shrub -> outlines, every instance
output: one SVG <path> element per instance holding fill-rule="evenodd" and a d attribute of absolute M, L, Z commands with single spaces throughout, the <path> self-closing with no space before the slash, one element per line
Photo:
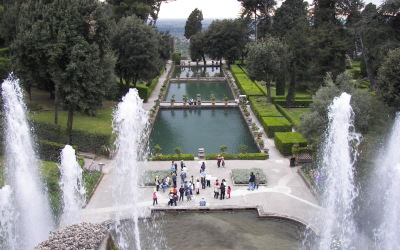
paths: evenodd
<path fill-rule="evenodd" d="M 227 146 L 226 145 L 222 145 L 221 147 L 220 145 L 220 150 L 221 152 L 225 152 L 227 150 Z"/>
<path fill-rule="evenodd" d="M 194 154 L 179 154 L 181 155 L 175 154 L 171 154 L 169 155 L 164 155 L 156 156 L 152 156 L 152 160 L 155 161 L 170 161 L 175 160 L 173 161 L 188 160 L 194 160 Z"/>
<path fill-rule="evenodd" d="M 146 170 L 143 176 L 143 185 L 146 186 L 155 186 L 154 180 L 156 176 L 158 176 L 160 180 L 160 181 L 166 177 L 169 176 L 171 176 L 171 171 L 169 170 Z M 172 179 L 171 180 L 172 182 Z"/>
<path fill-rule="evenodd" d="M 269 155 L 265 153 L 253 153 L 239 154 L 235 154 L 223 153 L 222 156 L 223 156 L 225 160 L 264 160 L 269 158 Z M 218 154 L 206 154 L 205 157 L 206 160 L 214 160 L 216 159 Z"/>
<path fill-rule="evenodd" d="M 307 152 L 308 153 L 312 154 L 313 152 L 313 150 L 309 147 L 303 147 L 297 146 L 293 146 L 292 149 L 292 154 L 295 155 L 299 153 Z"/>
<path fill-rule="evenodd" d="M 262 117 L 261 122 L 268 137 L 270 138 L 274 137 L 275 132 L 291 132 L 292 130 L 291 124 L 286 118 L 282 117 Z"/>
<path fill-rule="evenodd" d="M 263 96 L 263 94 L 261 90 L 257 87 L 251 79 L 250 80 L 246 74 L 234 74 L 234 77 L 238 85 L 244 94 L 248 96 Z"/>
<path fill-rule="evenodd" d="M 263 117 L 282 117 L 282 115 L 276 108 L 274 104 L 268 103 L 267 102 L 267 97 L 263 96 L 250 96 L 249 99 L 251 106 L 252 109 L 256 116 L 260 119 Z"/>
<path fill-rule="evenodd" d="M 38 155 L 41 160 L 55 162 L 59 162 L 60 156 L 60 151 L 66 146 L 63 144 L 52 142 L 45 140 L 39 140 L 37 141 L 38 149 Z"/>
<path fill-rule="evenodd" d="M 292 126 L 297 128 L 299 126 L 299 122 L 291 116 L 289 112 L 286 111 L 286 109 L 284 109 L 281 105 L 277 104 L 276 103 L 276 107 L 279 112 L 292 124 Z"/>
<path fill-rule="evenodd" d="M 251 169 L 232 169 L 232 177 L 235 185 L 240 184 L 248 184 L 250 172 L 253 172 L 254 174 L 259 173 L 260 177 L 260 184 L 265 184 L 267 183 L 267 179 L 262 169 L 258 168 L 253 168 Z"/>
<path fill-rule="evenodd" d="M 307 145 L 307 140 L 303 138 L 303 136 L 298 132 L 276 132 L 274 138 L 275 145 L 282 155 L 287 156 L 292 155 L 292 148 L 294 144 L 299 144 L 300 147 L 306 147 Z"/>
<path fill-rule="evenodd" d="M 175 52 L 173 52 L 172 55 L 172 60 L 175 65 L 180 65 L 181 59 L 181 53 Z"/>
<path fill-rule="evenodd" d="M 313 100 L 309 98 L 299 99 L 301 98 L 296 98 L 294 101 L 293 107 L 309 107 Z M 286 99 L 282 98 L 275 98 L 274 100 L 273 98 L 273 103 L 276 104 L 281 105 L 283 107 L 287 106 L 286 105 Z"/>

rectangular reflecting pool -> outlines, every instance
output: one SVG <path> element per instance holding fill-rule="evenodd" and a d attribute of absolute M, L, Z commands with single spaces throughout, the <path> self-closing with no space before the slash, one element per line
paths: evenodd
<path fill-rule="evenodd" d="M 181 152 L 185 154 L 193 154 L 197 157 L 198 148 L 205 148 L 205 154 L 220 153 L 220 146 L 227 145 L 227 152 L 236 154 L 240 153 L 240 145 L 246 145 L 248 148 L 247 152 L 252 153 L 259 152 L 242 114 L 238 108 L 223 108 L 221 109 L 161 109 L 159 113 L 150 136 L 150 148 L 153 149 L 154 145 L 158 144 L 162 148 L 161 153 L 166 154 L 174 154 L 175 147 L 181 148 Z"/>
<path fill-rule="evenodd" d="M 191 66 L 186 67 L 176 66 L 174 71 L 172 75 L 172 78 L 178 78 L 178 77 L 182 78 L 186 78 L 188 72 L 190 78 L 194 78 L 198 76 L 201 77 L 205 77 L 207 76 L 212 77 L 216 75 L 217 73 L 217 76 L 221 76 L 222 71 L 220 67 L 218 66 L 213 66 L 215 67 L 209 66 Z"/>
<path fill-rule="evenodd" d="M 230 88 L 226 81 L 200 81 L 196 82 L 171 82 L 164 101 L 170 101 L 173 94 L 175 95 L 175 100 L 179 102 L 183 102 L 183 95 L 186 94 L 188 95 L 188 100 L 191 98 L 196 99 L 197 94 L 201 94 L 201 100 L 210 100 L 211 93 L 215 95 L 216 101 L 222 101 L 224 96 L 228 96 L 228 100 L 233 100 L 234 97 Z"/>

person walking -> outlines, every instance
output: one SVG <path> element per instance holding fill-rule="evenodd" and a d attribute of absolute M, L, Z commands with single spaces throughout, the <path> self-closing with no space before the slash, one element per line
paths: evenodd
<path fill-rule="evenodd" d="M 251 172 L 249 178 L 249 180 L 248 189 L 246 189 L 250 191 L 250 188 L 253 192 L 254 188 L 255 176 L 253 173 L 254 172 Z"/>
<path fill-rule="evenodd" d="M 225 167 L 225 162 L 224 157 L 221 157 L 221 164 L 224 169 Z"/>
<path fill-rule="evenodd" d="M 200 183 L 198 179 L 197 179 L 195 183 L 195 191 L 197 195 L 201 194 L 199 193 L 200 187 Z"/>
<path fill-rule="evenodd" d="M 173 195 L 174 197 L 173 191 L 171 188 L 169 195 L 168 194 L 169 199 L 168 206 L 170 205 L 171 207 L 173 204 L 173 197 L 174 199 Z"/>
<path fill-rule="evenodd" d="M 201 169 L 203 171 L 205 171 L 206 168 L 205 163 L 206 162 L 202 162 Z M 201 172 L 201 171 L 200 170 L 200 172 Z"/>
<path fill-rule="evenodd" d="M 159 176 L 155 176 L 155 178 L 154 183 L 156 187 L 156 190 L 158 193 L 159 189 L 161 183 L 158 177 Z"/>
<path fill-rule="evenodd" d="M 228 186 L 227 193 L 228 197 L 226 198 L 228 199 L 232 198 L 230 196 L 231 192 L 231 188 L 232 187 Z"/>
<path fill-rule="evenodd" d="M 207 172 L 206 177 L 206 182 L 207 184 L 206 185 L 207 187 L 211 187 L 211 176 L 210 172 Z"/>
<path fill-rule="evenodd" d="M 218 155 L 216 159 L 217 159 L 217 167 L 220 168 L 221 161 L 222 159 L 220 155 Z"/>
<path fill-rule="evenodd" d="M 157 197 L 157 192 L 156 189 L 153 193 L 153 206 L 156 204 L 158 204 Z"/>
<path fill-rule="evenodd" d="M 176 188 L 177 186 L 177 178 L 176 173 L 173 173 L 172 175 L 173 187 Z"/>
<path fill-rule="evenodd" d="M 185 193 L 186 195 L 187 201 L 188 203 L 191 199 L 191 195 L 190 188 L 188 188 Z"/>
<path fill-rule="evenodd" d="M 181 171 L 180 178 L 181 176 L 181 183 L 184 183 L 185 181 L 186 176 L 184 172 L 185 171 Z"/>
<path fill-rule="evenodd" d="M 260 177 L 259 173 L 256 173 L 255 178 L 255 189 L 258 189 L 259 187 L 260 181 Z"/>
<path fill-rule="evenodd" d="M 206 182 L 205 177 L 201 177 L 201 183 L 202 189 L 205 189 L 206 187 Z"/>
<path fill-rule="evenodd" d="M 181 168 L 181 170 L 182 172 L 185 165 L 183 160 L 182 159 L 180 164 Z"/>
<path fill-rule="evenodd" d="M 225 199 L 225 186 L 223 182 L 221 182 L 220 189 L 220 200 Z"/>

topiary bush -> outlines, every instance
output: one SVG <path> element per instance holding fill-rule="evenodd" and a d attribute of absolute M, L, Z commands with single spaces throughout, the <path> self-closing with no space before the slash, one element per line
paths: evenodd
<path fill-rule="evenodd" d="M 259 173 L 260 177 L 260 184 L 267 184 L 267 179 L 262 169 L 258 168 L 254 168 L 250 169 L 232 169 L 232 175 L 233 181 L 235 185 L 241 184 L 245 184 L 247 185 L 249 181 L 249 178 L 250 172 L 253 172 L 254 174 Z"/>
<path fill-rule="evenodd" d="M 291 132 L 292 128 L 291 124 L 286 118 L 282 117 L 262 117 L 261 121 L 260 121 L 263 126 L 266 133 L 269 138 L 273 138 L 275 133 L 278 132 Z"/>
<path fill-rule="evenodd" d="M 282 115 L 276 108 L 274 104 L 268 103 L 267 102 L 267 97 L 263 96 L 250 96 L 249 99 L 251 106 L 252 109 L 256 116 L 260 119 L 263 117 L 282 117 Z"/>
<path fill-rule="evenodd" d="M 152 160 L 155 161 L 170 161 L 175 160 L 173 161 L 188 160 L 194 160 L 194 154 L 170 154 L 168 155 L 158 155 L 160 156 L 154 155 L 152 156 Z"/>
<path fill-rule="evenodd" d="M 269 158 L 269 155 L 265 153 L 252 153 L 240 154 L 236 154 L 222 153 L 224 154 L 219 154 L 224 157 L 225 160 L 264 160 Z M 205 157 L 206 160 L 214 160 L 216 159 L 218 154 L 206 154 Z"/>
<path fill-rule="evenodd" d="M 307 145 L 307 140 L 298 132 L 276 132 L 274 138 L 275 145 L 279 151 L 282 155 L 287 156 L 292 155 L 292 148 L 294 144 L 299 144 L 300 147 L 306 147 Z"/>

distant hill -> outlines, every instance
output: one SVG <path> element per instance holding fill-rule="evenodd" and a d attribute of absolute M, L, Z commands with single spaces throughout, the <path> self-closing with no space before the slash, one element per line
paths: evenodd
<path fill-rule="evenodd" d="M 170 34 L 178 38 L 184 38 L 184 29 L 186 22 L 187 19 L 160 19 L 158 20 L 157 21 L 157 30 L 164 32 L 169 31 Z M 208 28 L 208 27 L 214 19 L 203 19 L 202 24 L 203 30 Z"/>

